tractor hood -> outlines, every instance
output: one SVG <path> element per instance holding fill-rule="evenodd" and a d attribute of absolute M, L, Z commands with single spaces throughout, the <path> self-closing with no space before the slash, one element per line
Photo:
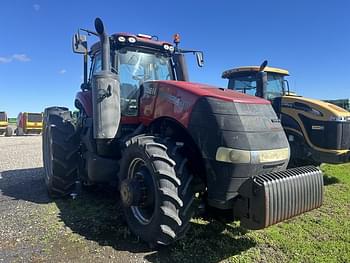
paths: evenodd
<path fill-rule="evenodd" d="M 222 100 L 232 102 L 242 103 L 249 104 L 270 104 L 270 102 L 264 99 L 253 96 L 248 95 L 228 89 L 221 88 L 204 84 L 196 83 L 181 81 L 150 81 L 156 83 L 162 87 L 172 88 L 185 91 L 199 97 L 211 97 Z"/>
<path fill-rule="evenodd" d="M 282 97 L 282 107 L 293 108 L 307 112 L 314 115 L 318 112 L 323 118 L 325 117 L 330 120 L 334 118 L 342 117 L 350 120 L 350 112 L 342 108 L 330 103 L 315 99 L 306 98 L 301 96 L 286 95 Z"/>

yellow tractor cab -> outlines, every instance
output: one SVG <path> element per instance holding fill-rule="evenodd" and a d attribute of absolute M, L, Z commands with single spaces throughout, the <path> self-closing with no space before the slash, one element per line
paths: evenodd
<path fill-rule="evenodd" d="M 19 112 L 17 119 L 17 127 L 15 131 L 15 132 L 17 136 L 29 134 L 41 134 L 42 130 L 43 114 L 41 113 Z"/>
<path fill-rule="evenodd" d="M 228 89 L 234 90 L 251 95 L 261 97 L 270 100 L 274 109 L 281 120 L 282 125 L 287 135 L 291 148 L 291 165 L 294 166 L 310 164 L 317 165 L 321 163 L 331 163 L 335 164 L 340 163 L 349 162 L 350 156 L 350 112 L 333 104 L 319 100 L 298 96 L 294 93 L 289 91 L 289 84 L 285 78 L 290 75 L 287 70 L 267 66 L 267 60 L 260 66 L 251 66 L 235 68 L 223 72 L 222 77 L 228 79 Z"/>
<path fill-rule="evenodd" d="M 12 129 L 8 124 L 8 120 L 6 112 L 2 111 L 0 111 L 0 135 L 5 135 L 7 137 L 12 136 Z"/>

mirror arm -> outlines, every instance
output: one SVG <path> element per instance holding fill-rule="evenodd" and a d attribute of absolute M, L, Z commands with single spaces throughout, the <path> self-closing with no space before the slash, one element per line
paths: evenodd
<path fill-rule="evenodd" d="M 180 53 L 191 53 L 195 54 L 196 52 L 200 52 L 204 53 L 202 51 L 196 50 L 189 50 L 177 49 L 177 52 Z"/>
<path fill-rule="evenodd" d="M 83 31 L 87 33 L 88 33 L 89 37 L 91 35 L 99 36 L 97 32 L 96 34 L 96 32 L 85 29 L 80 28 L 79 30 Z"/>
<path fill-rule="evenodd" d="M 88 67 L 88 55 L 86 52 L 84 55 L 84 80 L 83 78 L 84 84 L 87 84 L 87 79 L 88 75 L 87 77 L 88 73 L 87 75 Z"/>

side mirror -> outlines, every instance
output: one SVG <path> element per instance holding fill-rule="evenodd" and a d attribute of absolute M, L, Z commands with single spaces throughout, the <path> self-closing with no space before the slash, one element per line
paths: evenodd
<path fill-rule="evenodd" d="M 82 54 L 86 54 L 88 51 L 87 42 L 87 38 L 85 35 L 81 35 L 78 33 L 76 34 L 74 34 L 72 44 L 73 52 L 75 53 Z"/>
<path fill-rule="evenodd" d="M 203 53 L 202 51 L 196 51 L 195 53 L 197 61 L 197 63 L 199 67 L 203 67 L 204 66 L 204 62 Z"/>

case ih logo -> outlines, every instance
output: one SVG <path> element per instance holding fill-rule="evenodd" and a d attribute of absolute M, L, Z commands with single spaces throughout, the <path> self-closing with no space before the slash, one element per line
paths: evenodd
<path fill-rule="evenodd" d="M 173 104 L 174 104 L 174 112 L 176 113 L 180 113 L 184 111 L 185 111 L 190 108 L 190 103 L 181 99 L 181 97 L 177 97 L 173 95 L 168 94 L 168 93 L 161 91 L 159 93 L 159 97 L 164 99 L 168 101 Z"/>

